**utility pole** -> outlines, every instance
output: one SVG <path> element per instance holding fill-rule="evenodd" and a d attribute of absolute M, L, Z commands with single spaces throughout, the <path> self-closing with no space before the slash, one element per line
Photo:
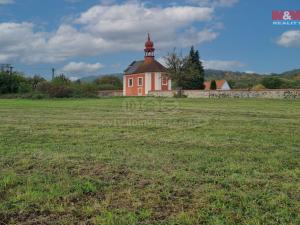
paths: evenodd
<path fill-rule="evenodd" d="M 8 68 L 10 69 L 9 72 L 11 76 L 13 73 L 13 68 L 15 67 L 11 66 Z"/>
<path fill-rule="evenodd" d="M 54 80 L 55 76 L 55 68 L 52 68 L 52 80 Z"/>
<path fill-rule="evenodd" d="M 10 73 L 10 70 L 11 64 L 0 64 L 2 74 L 3 73 Z"/>

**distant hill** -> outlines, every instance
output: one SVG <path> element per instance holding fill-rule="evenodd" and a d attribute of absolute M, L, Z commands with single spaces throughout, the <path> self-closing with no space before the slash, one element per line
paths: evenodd
<path fill-rule="evenodd" d="M 213 70 L 207 69 L 209 70 L 205 70 L 205 79 L 208 80 L 216 80 L 223 79 L 227 80 L 232 88 L 249 88 L 261 82 L 265 75 L 255 74 L 256 73 L 251 74 L 243 72 L 224 71 L 220 70 Z"/>
<path fill-rule="evenodd" d="M 287 79 L 298 80 L 300 81 L 300 69 L 296 69 L 294 70 L 288 71 L 281 74 L 275 74 L 282 77 L 283 78 Z"/>
<path fill-rule="evenodd" d="M 223 79 L 227 80 L 232 88 L 240 89 L 245 88 L 250 88 L 260 83 L 266 77 L 276 77 L 282 79 L 288 86 L 293 87 L 300 87 L 300 69 L 294 69 L 296 70 L 287 71 L 282 73 L 276 74 L 278 73 L 268 74 L 258 74 L 254 73 L 238 72 L 229 71 L 215 70 L 206 70 L 205 73 L 205 79 L 208 80 L 212 80 Z"/>
<path fill-rule="evenodd" d="M 106 76 L 116 76 L 121 78 L 122 81 L 123 73 L 115 73 L 113 74 L 106 74 L 91 76 L 84 77 L 80 79 L 82 82 L 90 83 L 101 77 Z"/>
<path fill-rule="evenodd" d="M 227 80 L 232 88 L 240 89 L 241 88 L 250 88 L 257 84 L 261 82 L 263 78 L 272 76 L 273 77 L 277 77 L 282 79 L 286 82 L 296 84 L 293 86 L 298 86 L 298 84 L 300 88 L 300 69 L 298 69 L 287 71 L 282 73 L 264 74 L 250 73 L 219 70 L 206 69 L 208 70 L 205 70 L 205 79 L 208 80 L 214 80 L 223 79 Z M 81 78 L 80 80 L 84 82 L 92 82 L 98 78 L 107 75 L 112 75 L 120 77 L 122 80 L 123 73 L 116 73 L 112 74 L 105 74 L 96 76 L 92 76 Z"/>

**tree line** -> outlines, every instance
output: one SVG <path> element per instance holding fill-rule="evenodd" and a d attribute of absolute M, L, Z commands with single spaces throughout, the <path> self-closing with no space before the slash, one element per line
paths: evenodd
<path fill-rule="evenodd" d="M 92 82 L 72 81 L 62 74 L 56 77 L 52 80 L 48 81 L 41 76 L 27 77 L 20 73 L 16 72 L 11 74 L 6 72 L 0 72 L 0 95 L 13 96 L 18 96 L 32 98 L 54 98 L 77 97 L 96 97 L 101 90 L 122 90 L 123 86 L 122 81 L 118 76 L 109 75 L 101 77 Z M 182 90 L 195 90 L 204 89 L 205 73 L 200 57 L 199 51 L 191 47 L 189 54 L 184 56 L 175 49 L 165 57 L 166 65 L 173 83 L 173 87 L 178 91 L 176 95 L 178 96 L 182 96 Z M 300 80 L 296 78 L 300 78 L 300 74 L 293 80 L 284 79 L 277 76 L 262 76 L 253 80 L 251 80 L 242 88 L 255 90 L 270 89 L 300 88 Z M 236 83 L 241 81 L 241 79 L 232 80 L 228 79 L 230 86 L 234 88 L 241 88 Z M 212 78 L 211 85 L 211 89 L 216 90 L 216 81 Z"/>
<path fill-rule="evenodd" d="M 79 81 L 81 80 L 72 81 L 62 74 L 49 81 L 40 76 L 27 77 L 20 73 L 16 72 L 11 74 L 3 72 L 4 73 L 0 73 L 0 94 L 8 96 L 18 96 L 32 98 L 55 98 L 78 97 L 95 97 L 98 95 L 98 91 L 105 90 L 122 90 L 123 86 L 122 81 L 118 76 L 103 76 L 90 83 Z M 204 77 L 204 70 L 200 59 L 199 52 L 192 47 L 188 56 L 182 57 L 179 55 L 175 51 L 166 57 L 167 65 L 169 71 L 172 77 L 173 82 L 175 86 L 181 89 L 203 89 Z"/>
<path fill-rule="evenodd" d="M 123 86 L 120 78 L 115 76 L 104 76 L 97 79 L 93 82 L 89 83 L 81 82 L 80 80 L 72 81 L 63 74 L 56 77 L 52 80 L 48 81 L 42 77 L 37 75 L 32 77 L 25 77 L 22 73 L 15 72 L 11 74 L 4 72 L 0 74 L 0 95 L 8 97 L 14 97 L 37 98 L 68 98 L 75 97 L 73 98 L 84 97 L 97 97 L 98 91 L 105 90 L 121 90 Z"/>

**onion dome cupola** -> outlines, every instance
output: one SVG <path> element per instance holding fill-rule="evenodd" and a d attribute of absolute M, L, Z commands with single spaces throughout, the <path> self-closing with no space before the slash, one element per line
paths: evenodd
<path fill-rule="evenodd" d="M 146 43 L 145 42 L 145 47 L 144 52 L 145 50 L 145 61 L 153 61 L 154 59 L 154 54 L 155 50 L 153 41 L 151 41 L 150 35 L 148 32 L 148 39 Z"/>

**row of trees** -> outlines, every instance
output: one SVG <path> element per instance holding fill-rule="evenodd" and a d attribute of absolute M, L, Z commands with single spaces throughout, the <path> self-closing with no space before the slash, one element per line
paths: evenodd
<path fill-rule="evenodd" d="M 269 77 L 265 77 L 259 82 L 255 85 L 254 85 L 252 89 L 255 90 L 274 89 L 299 89 L 300 87 L 300 80 L 290 80 L 278 77 L 271 76 Z"/>
<path fill-rule="evenodd" d="M 26 97 L 37 98 L 44 98 L 51 97 L 49 98 L 80 97 L 96 97 L 98 91 L 103 90 L 122 90 L 122 83 L 119 77 L 112 76 L 105 76 L 98 79 L 91 83 L 84 83 L 79 80 L 77 81 L 72 81 L 64 75 L 57 76 L 51 81 L 46 81 L 42 76 L 26 77 L 22 74 L 16 73 L 11 74 L 5 73 L 0 73 L 0 94 L 12 95 L 17 95 Z"/>
<path fill-rule="evenodd" d="M 289 80 L 277 77 L 266 77 L 261 81 L 261 85 L 268 89 L 277 89 L 294 88 L 300 88 L 300 82 L 297 80 Z"/>
<path fill-rule="evenodd" d="M 104 76 L 91 83 L 86 83 L 79 81 L 72 81 L 64 75 L 57 76 L 52 81 L 48 81 L 40 76 L 35 76 L 31 78 L 26 77 L 22 74 L 16 72 L 12 74 L 4 73 L 0 74 L 0 94 L 14 94 L 36 98 L 51 97 L 61 98 L 64 97 L 90 97 L 97 96 L 97 92 L 101 90 L 121 90 L 123 86 L 122 81 L 118 76 Z M 166 62 L 174 83 L 180 90 L 185 89 L 203 89 L 204 77 L 204 70 L 200 59 L 199 52 L 192 47 L 188 56 L 184 57 L 175 50 L 166 57 Z"/>

